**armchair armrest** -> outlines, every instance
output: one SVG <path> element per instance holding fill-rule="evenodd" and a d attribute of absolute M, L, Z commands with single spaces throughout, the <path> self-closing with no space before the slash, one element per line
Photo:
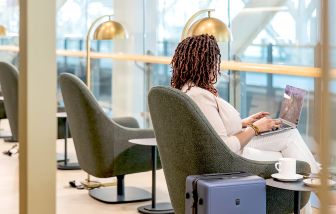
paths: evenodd
<path fill-rule="evenodd" d="M 120 137 L 123 136 L 123 138 L 128 139 L 126 140 L 133 139 L 152 138 L 156 137 L 155 136 L 154 131 L 153 129 L 148 129 L 132 128 L 128 128 L 124 127 L 126 128 L 121 128 L 119 131 Z"/>
<path fill-rule="evenodd" d="M 233 169 L 236 171 L 242 171 L 249 172 L 253 174 L 257 175 L 266 179 L 271 177 L 272 174 L 277 173 L 277 169 L 276 171 L 275 166 L 276 161 L 257 161 L 249 160 L 244 158 L 240 158 L 240 160 L 235 161 L 233 164 Z M 310 173 L 310 168 L 309 164 L 303 161 L 296 160 L 296 165 L 297 173 L 300 174 L 304 173 L 305 174 Z"/>
<path fill-rule="evenodd" d="M 112 118 L 113 121 L 122 126 L 130 128 L 139 128 L 139 125 L 136 119 L 132 117 L 115 117 L 117 118 Z"/>

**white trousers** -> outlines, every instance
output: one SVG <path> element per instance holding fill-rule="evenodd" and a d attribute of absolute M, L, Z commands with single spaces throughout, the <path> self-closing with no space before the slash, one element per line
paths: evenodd
<path fill-rule="evenodd" d="M 249 147 L 264 151 L 281 152 L 283 157 L 288 157 L 293 158 L 304 161 L 310 164 L 312 174 L 313 173 L 319 173 L 319 166 L 308 147 L 305 143 L 297 129 L 292 129 L 286 131 L 264 136 L 258 136 L 253 138 L 245 147 L 247 148 Z"/>

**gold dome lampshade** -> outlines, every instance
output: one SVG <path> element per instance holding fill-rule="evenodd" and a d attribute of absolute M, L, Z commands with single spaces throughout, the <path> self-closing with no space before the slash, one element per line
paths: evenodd
<path fill-rule="evenodd" d="M 2 25 L 0 25 L 0 36 L 6 36 L 6 28 Z"/>
<path fill-rule="evenodd" d="M 187 33 L 187 36 L 193 36 L 197 35 L 206 34 L 212 35 L 216 38 L 218 42 L 226 42 L 230 41 L 231 34 L 230 31 L 224 22 L 216 18 L 208 17 L 206 17 L 192 24 Z"/>
<path fill-rule="evenodd" d="M 106 40 L 121 39 L 125 39 L 127 36 L 125 28 L 118 22 L 110 20 L 99 25 L 96 29 L 94 33 L 94 39 L 97 40 Z"/>
<path fill-rule="evenodd" d="M 184 28 L 181 36 L 181 40 L 182 40 L 190 36 L 205 34 L 213 35 L 217 40 L 219 42 L 229 42 L 231 39 L 231 33 L 229 29 L 225 23 L 220 20 L 216 18 L 212 18 L 210 13 L 216 11 L 213 9 L 205 9 L 197 12 L 188 20 Z M 194 20 L 200 15 L 204 13 L 208 13 L 208 17 L 203 18 L 194 22 Z"/>
<path fill-rule="evenodd" d="M 95 20 L 93 21 L 88 30 L 86 37 L 86 83 L 88 88 L 91 89 L 91 70 L 90 66 L 91 48 L 91 44 L 90 39 L 91 41 L 92 31 L 93 33 L 93 39 L 96 40 L 108 40 L 121 39 L 125 39 L 127 38 L 127 34 L 125 29 L 121 23 L 112 20 L 113 14 L 109 14 L 111 15 L 104 15 L 99 17 Z M 103 22 L 96 27 L 95 26 L 103 19 L 107 18 L 108 17 L 108 21 Z"/>

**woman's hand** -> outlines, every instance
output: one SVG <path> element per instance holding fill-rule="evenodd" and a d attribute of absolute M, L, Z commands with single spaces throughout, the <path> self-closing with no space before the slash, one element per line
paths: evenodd
<path fill-rule="evenodd" d="M 270 113 L 268 112 L 261 112 L 254 114 L 242 120 L 242 127 L 247 127 L 248 124 L 251 124 L 257 121 L 257 120 L 261 120 L 260 119 L 270 115 Z"/>
<path fill-rule="evenodd" d="M 279 128 L 281 124 L 281 120 L 277 119 L 267 118 L 269 117 L 264 117 L 260 119 L 253 123 L 259 130 L 261 132 L 271 131 L 273 129 Z"/>

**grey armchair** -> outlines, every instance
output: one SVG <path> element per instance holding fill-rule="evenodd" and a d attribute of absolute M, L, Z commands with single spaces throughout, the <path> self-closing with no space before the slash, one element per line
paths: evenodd
<path fill-rule="evenodd" d="M 97 200 L 108 203 L 120 203 L 149 200 L 151 196 L 149 192 L 133 187 L 124 188 L 124 175 L 134 173 L 147 171 L 151 169 L 151 151 L 149 147 L 134 145 L 128 142 L 129 139 L 144 138 L 149 138 L 154 137 L 154 132 L 150 129 L 139 129 L 139 125 L 135 119 L 129 117 L 125 118 L 116 118 L 112 119 L 108 118 L 92 94 L 84 83 L 77 77 L 68 73 L 60 74 L 60 84 L 68 119 L 69 125 L 71 130 L 78 159 L 81 168 L 89 174 L 100 178 L 117 177 L 117 190 L 114 188 L 98 188 L 89 190 L 89 195 Z"/>
<path fill-rule="evenodd" d="M 225 145 L 212 127 L 196 104 L 186 95 L 178 90 L 166 87 L 153 87 L 149 94 L 149 107 L 162 164 L 167 183 L 170 196 L 176 214 L 184 214 L 185 179 L 188 175 L 239 171 L 243 171 L 258 175 L 264 178 L 270 178 L 271 174 L 275 173 L 274 162 L 259 162 L 246 159 L 234 153 Z M 293 192 L 267 187 L 267 213 L 278 214 L 290 213 L 293 212 L 293 203 L 288 203 L 293 200 L 294 196 Z M 297 161 L 297 169 L 299 173 L 306 173 L 310 172 L 310 167 L 306 162 Z M 307 203 L 310 193 L 302 193 L 302 206 Z"/>
<path fill-rule="evenodd" d="M 0 82 L 4 99 L 4 104 L 7 117 L 9 121 L 10 127 L 12 133 L 12 137 L 11 141 L 17 142 L 18 140 L 18 72 L 16 68 L 12 65 L 8 63 L 4 62 L 0 62 Z"/>
<path fill-rule="evenodd" d="M 12 142 L 17 142 L 19 138 L 18 130 L 19 126 L 18 113 L 18 91 L 19 73 L 17 69 L 12 65 L 8 63 L 0 61 L 0 82 L 4 99 L 4 105 L 6 114 L 9 121 L 10 127 L 12 133 L 12 137 L 4 140 Z M 58 118 L 58 131 L 57 135 L 58 139 L 64 138 L 65 120 L 64 118 Z M 1 116 L 1 109 L 0 112 L 0 119 L 2 119 Z M 61 158 L 59 161 L 63 161 Z"/>

